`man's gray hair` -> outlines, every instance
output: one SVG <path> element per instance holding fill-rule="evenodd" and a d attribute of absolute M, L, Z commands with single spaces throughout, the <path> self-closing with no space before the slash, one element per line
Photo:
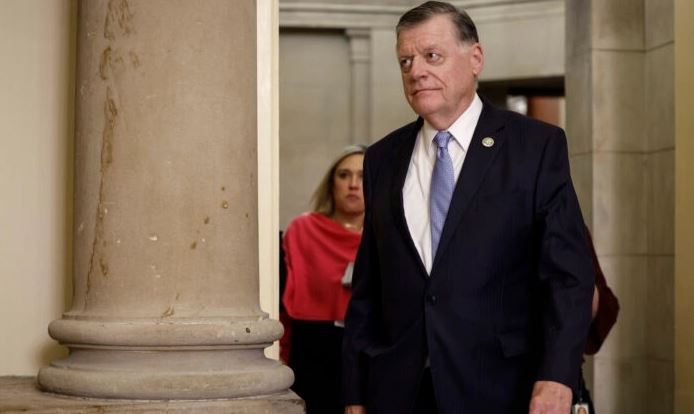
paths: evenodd
<path fill-rule="evenodd" d="M 464 10 L 460 10 L 449 3 L 437 1 L 428 1 L 416 7 L 409 10 L 402 15 L 396 27 L 396 33 L 398 37 L 401 31 L 420 24 L 433 17 L 439 15 L 450 15 L 451 19 L 458 31 L 460 41 L 463 43 L 475 43 L 479 42 L 476 26 L 470 17 Z"/>

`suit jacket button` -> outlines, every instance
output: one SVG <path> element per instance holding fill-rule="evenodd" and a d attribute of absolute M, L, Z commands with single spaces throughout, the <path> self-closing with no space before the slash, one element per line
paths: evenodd
<path fill-rule="evenodd" d="M 430 304 L 434 305 L 437 299 L 435 295 L 429 295 L 427 296 L 427 300 Z"/>

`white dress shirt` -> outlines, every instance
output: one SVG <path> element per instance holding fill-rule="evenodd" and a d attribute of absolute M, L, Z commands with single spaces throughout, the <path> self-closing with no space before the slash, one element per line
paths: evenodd
<path fill-rule="evenodd" d="M 425 121 L 417 136 L 415 145 L 409 165 L 403 189 L 403 200 L 405 216 L 409 231 L 417 250 L 428 273 L 430 273 L 433 263 L 431 240 L 430 211 L 430 187 L 434 165 L 436 158 L 436 145 L 433 141 L 435 136 L 438 131 Z M 460 174 L 473 134 L 481 113 L 483 105 L 478 95 L 476 93 L 473 101 L 463 114 L 451 125 L 448 131 L 454 138 L 448 143 L 448 150 L 453 164 L 456 182 Z"/>

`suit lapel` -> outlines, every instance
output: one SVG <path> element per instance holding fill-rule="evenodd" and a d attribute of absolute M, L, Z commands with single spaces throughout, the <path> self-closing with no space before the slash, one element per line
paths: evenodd
<path fill-rule="evenodd" d="M 502 130 L 504 125 L 505 114 L 484 101 L 484 106 L 468 149 L 463 166 L 456 184 L 439 244 L 432 268 L 433 273 L 441 256 L 446 249 L 460 221 L 464 212 L 480 186 L 486 172 L 503 146 L 505 140 L 505 136 Z M 493 138 L 494 144 L 490 147 L 484 146 L 482 140 L 487 137 Z"/>
<path fill-rule="evenodd" d="M 404 211 L 403 196 L 403 189 L 408 170 L 418 133 L 423 124 L 423 120 L 419 117 L 417 122 L 413 123 L 411 128 L 404 132 L 401 137 L 400 144 L 397 148 L 394 157 L 394 164 L 393 179 L 391 189 L 391 204 L 393 207 L 393 215 L 396 226 L 405 240 L 411 255 L 415 256 L 423 276 L 427 276 L 427 272 L 409 231 Z"/>

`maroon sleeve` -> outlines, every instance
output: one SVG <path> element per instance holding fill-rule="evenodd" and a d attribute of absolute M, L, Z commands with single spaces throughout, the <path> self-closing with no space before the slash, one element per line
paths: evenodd
<path fill-rule="evenodd" d="M 615 324 L 619 310 L 619 303 L 617 298 L 612 291 L 607 285 L 605 278 L 598 261 L 590 234 L 586 231 L 587 237 L 587 241 L 591 250 L 595 275 L 595 282 L 599 295 L 598 308 L 597 313 L 591 324 L 584 354 L 591 355 L 597 353 L 612 327 Z"/>
<path fill-rule="evenodd" d="M 283 335 L 280 340 L 280 358 L 284 363 L 288 365 L 290 356 L 291 348 L 292 321 L 292 320 L 285 310 L 280 311 L 280 321 L 283 325 L 284 331 Z"/>
<path fill-rule="evenodd" d="M 280 279 L 279 308 L 279 319 L 283 326 L 284 331 L 279 343 L 280 351 L 280 360 L 288 365 L 291 345 L 292 321 L 285 308 L 282 300 L 285 289 L 287 277 L 287 268 L 285 260 L 285 253 L 283 239 L 283 232 L 280 230 L 279 239 L 279 275 Z"/>

